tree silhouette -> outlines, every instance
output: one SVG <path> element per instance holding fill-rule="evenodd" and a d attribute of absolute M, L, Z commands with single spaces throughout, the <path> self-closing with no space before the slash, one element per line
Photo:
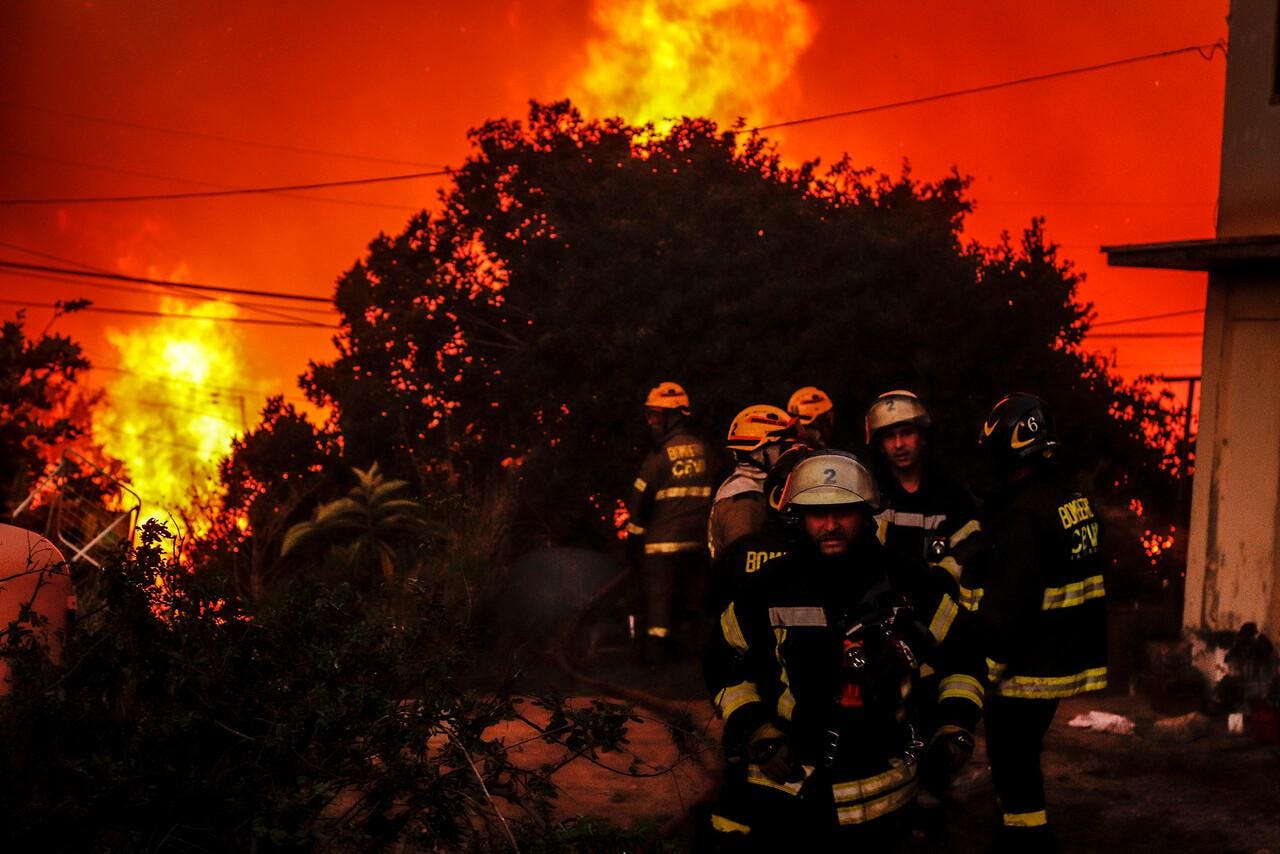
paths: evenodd
<path fill-rule="evenodd" d="M 422 492 L 463 487 L 482 497 L 513 480 L 519 495 L 515 541 L 522 549 L 541 541 L 599 544 L 611 536 L 611 503 L 630 481 L 644 436 L 639 404 L 647 387 L 664 378 L 683 382 L 708 433 L 718 438 L 732 414 L 751 402 L 784 401 L 797 385 L 816 384 L 833 394 L 846 447 L 857 445 L 864 406 L 888 387 L 915 388 L 936 413 L 935 443 L 955 467 L 976 476 L 976 431 L 991 404 L 1011 389 L 1038 392 L 1056 406 L 1063 431 L 1103 491 L 1140 493 L 1153 509 L 1171 492 L 1162 449 L 1147 440 L 1164 422 L 1156 399 L 1122 384 L 1076 348 L 1088 327 L 1090 307 L 1075 300 L 1079 279 L 1034 219 L 1018 236 L 987 247 L 962 239 L 968 181 L 956 173 L 921 183 L 905 168 L 896 179 L 856 168 L 848 157 L 820 171 L 817 162 L 787 168 L 764 137 L 689 118 L 664 135 L 617 120 L 588 120 L 564 103 L 531 105 L 527 121 L 493 120 L 471 134 L 474 149 L 433 212 L 420 212 L 399 235 L 376 237 L 365 256 L 339 279 L 334 299 L 343 319 L 334 361 L 312 364 L 302 383 L 313 401 L 331 407 L 348 456 L 358 465 L 380 460 Z"/>

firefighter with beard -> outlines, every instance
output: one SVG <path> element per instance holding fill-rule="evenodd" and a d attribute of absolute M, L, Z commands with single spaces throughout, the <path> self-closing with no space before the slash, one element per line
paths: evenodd
<path fill-rule="evenodd" d="M 920 614 L 928 616 L 930 629 L 940 649 L 920 671 L 915 687 L 921 718 L 921 736 L 930 746 L 922 767 L 922 794 L 916 819 L 917 830 L 927 833 L 940 831 L 939 799 L 972 752 L 974 732 L 981 715 L 984 698 L 980 683 L 971 676 L 977 650 L 976 625 L 970 613 L 960 606 L 965 602 L 960 580 L 964 564 L 972 559 L 981 542 L 977 502 L 966 488 L 950 477 L 930 458 L 928 443 L 932 420 L 921 400 L 911 391 L 895 390 L 880 395 L 868 409 L 865 420 L 867 442 L 876 460 L 884 507 L 877 517 L 878 536 L 887 548 L 903 558 L 926 566 L 912 597 Z"/>
<path fill-rule="evenodd" d="M 717 711 L 724 720 L 724 742 L 728 760 L 745 766 L 741 791 L 713 811 L 711 823 L 721 850 L 770 850 L 818 841 L 827 849 L 853 842 L 877 851 L 889 849 L 903 836 L 901 816 L 916 792 L 916 741 L 907 702 L 917 661 L 932 643 L 927 629 L 917 621 L 898 579 L 908 572 L 875 538 L 873 514 L 878 508 L 878 490 L 870 471 L 853 455 L 838 451 L 818 451 L 796 463 L 783 490 L 780 508 L 794 519 L 790 550 L 749 577 L 722 614 L 703 665 Z"/>
<path fill-rule="evenodd" d="M 645 659 L 654 664 L 670 656 L 673 644 L 672 631 L 681 611 L 691 615 L 700 614 L 705 595 L 707 568 L 703 541 L 712 493 L 712 471 L 705 443 L 686 427 L 690 411 L 689 398 L 680 384 L 664 381 L 649 391 L 645 403 L 645 416 L 654 446 L 643 462 L 628 500 L 627 549 L 632 564 L 638 568 L 644 602 L 645 634 L 642 650 Z"/>
<path fill-rule="evenodd" d="M 829 396 L 819 388 L 812 386 L 805 386 L 794 392 L 788 402 L 787 410 L 790 415 L 797 419 L 800 429 L 800 438 L 807 445 L 814 448 L 824 448 L 829 447 L 833 439 L 835 428 L 835 415 L 834 406 Z"/>
<path fill-rule="evenodd" d="M 984 423 L 981 441 L 999 485 L 984 511 L 985 547 L 966 574 L 967 585 L 973 588 L 985 667 L 982 677 L 989 695 L 986 711 L 987 745 L 1000 812 L 995 851 L 1056 851 L 1056 840 L 1047 819 L 1040 757 L 1044 738 L 1061 699 L 1106 688 L 1106 602 L 1099 522 L 1092 502 L 1071 485 L 1054 461 L 1057 444 L 1046 403 L 1033 395 L 1016 393 L 999 400 Z"/>

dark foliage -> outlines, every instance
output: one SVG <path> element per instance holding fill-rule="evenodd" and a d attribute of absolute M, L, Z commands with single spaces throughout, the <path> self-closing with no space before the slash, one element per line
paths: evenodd
<path fill-rule="evenodd" d="M 3 654 L 13 669 L 9 695 L 1 700 L 0 809 L 6 817 L 5 837 L 17 850 L 307 850 L 316 847 L 364 851 L 406 841 L 425 851 L 501 847 L 510 835 L 535 836 L 558 832 L 549 817 L 555 769 L 578 756 L 590 758 L 625 746 L 629 709 L 608 702 L 571 710 L 555 697 L 530 702 L 545 710 L 544 738 L 564 746 L 564 761 L 535 769 L 515 766 L 502 742 L 485 730 L 504 721 L 529 718 L 509 684 L 479 694 L 464 688 L 458 677 L 468 668 L 468 639 L 445 611 L 420 598 L 414 584 L 380 593 L 298 579 L 266 606 L 251 612 L 239 605 L 224 576 L 183 570 L 162 557 L 163 530 L 148 522 L 140 547 L 121 564 L 105 570 L 101 613 L 89 615 L 71 632 L 59 662 L 30 641 L 30 623 L 14 622 L 0 636 Z M 495 797 L 501 797 L 506 821 L 497 818 Z"/>
<path fill-rule="evenodd" d="M 61 448 L 83 435 L 87 425 L 87 411 L 74 406 L 72 393 L 77 375 L 90 367 L 79 345 L 67 337 L 42 333 L 37 337 L 29 337 L 25 330 L 23 313 L 19 312 L 17 318 L 0 326 L 0 492 L 8 507 L 22 498 L 44 467 Z M 72 305 L 65 310 L 73 310 L 78 306 Z"/>
<path fill-rule="evenodd" d="M 533 105 L 527 122 L 494 120 L 473 133 L 474 154 L 457 172 L 436 213 L 419 213 L 399 235 L 377 237 L 364 258 L 339 280 L 335 300 L 343 318 L 336 360 L 312 366 L 303 384 L 314 400 L 333 406 L 348 456 L 359 466 L 376 460 L 428 491 L 436 484 L 472 484 L 480 493 L 505 480 L 518 479 L 517 541 L 599 545 L 612 535 L 609 507 L 630 481 L 643 438 L 639 404 L 647 387 L 664 378 L 685 383 L 706 431 L 717 438 L 734 413 L 748 403 L 784 400 L 796 386 L 813 383 L 834 394 L 846 447 L 861 442 L 861 413 L 873 396 L 891 387 L 913 387 L 938 416 L 934 440 L 945 459 L 971 479 L 982 476 L 975 454 L 977 429 L 993 402 L 1012 389 L 1040 393 L 1055 407 L 1070 460 L 1082 469 L 1095 490 L 1123 508 L 1136 493 L 1151 512 L 1169 508 L 1174 493 L 1165 455 L 1167 420 L 1156 399 L 1123 384 L 1074 349 L 1087 329 L 1090 309 L 1076 301 L 1077 277 L 1035 220 L 1017 237 L 990 248 L 962 241 L 967 181 L 956 173 L 930 183 L 856 170 L 847 159 L 820 172 L 815 162 L 788 169 L 759 135 L 720 131 L 706 120 L 687 120 L 663 136 L 613 120 L 586 121 L 569 104 Z"/>

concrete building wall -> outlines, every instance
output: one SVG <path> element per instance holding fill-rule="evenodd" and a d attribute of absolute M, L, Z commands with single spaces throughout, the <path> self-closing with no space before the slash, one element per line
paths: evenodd
<path fill-rule="evenodd" d="M 1183 622 L 1190 628 L 1234 629 L 1251 620 L 1272 638 L 1280 638 L 1280 470 L 1280 279 L 1274 275 L 1219 272 L 1210 276 L 1204 340 L 1203 372 L 1206 379 L 1201 403 Z"/>
<path fill-rule="evenodd" d="M 1280 90 L 1280 74 L 1276 73 L 1280 44 L 1279 23 L 1280 3 L 1276 0 L 1232 0 L 1229 31 L 1229 58 L 1227 68 L 1217 234 L 1223 237 L 1280 232 Z"/>

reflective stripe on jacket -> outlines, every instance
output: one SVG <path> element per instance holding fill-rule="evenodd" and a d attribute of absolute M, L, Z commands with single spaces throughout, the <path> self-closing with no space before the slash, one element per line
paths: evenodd
<path fill-rule="evenodd" d="M 627 528 L 628 536 L 641 538 L 644 553 L 650 556 L 701 551 L 704 547 L 704 537 L 713 490 L 711 464 L 703 441 L 681 427 L 668 434 L 657 448 L 647 455 L 633 484 L 627 503 L 630 518 Z"/>

